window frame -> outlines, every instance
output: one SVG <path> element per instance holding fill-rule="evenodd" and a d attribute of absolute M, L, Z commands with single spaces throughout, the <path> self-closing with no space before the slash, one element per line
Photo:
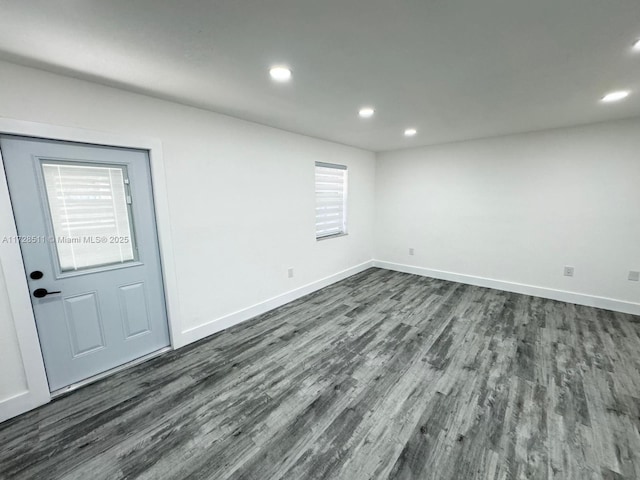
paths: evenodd
<path fill-rule="evenodd" d="M 342 202 L 343 208 L 342 223 L 342 227 L 340 232 L 322 235 L 318 235 L 317 224 L 315 233 L 316 241 L 320 241 L 338 237 L 347 236 L 348 234 L 348 189 L 349 177 L 347 165 L 337 164 L 316 161 L 314 165 L 314 185 L 317 184 L 317 168 L 328 168 L 343 171 L 345 179 L 342 192 Z M 315 217 L 317 223 L 317 208 L 318 204 L 317 189 L 315 195 L 316 216 Z"/>
<path fill-rule="evenodd" d="M 135 222 L 132 204 L 132 196 L 129 187 L 130 178 L 128 165 L 121 163 L 106 163 L 98 161 L 69 159 L 48 156 L 46 157 L 36 157 L 35 170 L 41 196 L 41 201 L 46 221 L 46 228 L 48 236 L 52 241 L 48 242 L 51 255 L 53 271 L 56 279 L 61 279 L 144 265 L 141 259 L 135 229 Z M 88 266 L 75 269 L 63 269 L 57 244 L 58 238 L 51 213 L 51 206 L 48 194 L 48 188 L 45 178 L 44 168 L 45 164 L 50 165 L 86 166 L 102 168 L 113 168 L 122 170 L 123 180 L 125 187 L 125 198 L 129 199 L 126 204 L 130 231 L 130 242 L 133 252 L 133 258 L 127 261 Z"/>

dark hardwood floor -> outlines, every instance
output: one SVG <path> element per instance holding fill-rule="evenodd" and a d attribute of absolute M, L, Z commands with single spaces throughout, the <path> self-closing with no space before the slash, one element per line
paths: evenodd
<path fill-rule="evenodd" d="M 152 360 L 80 390 L 0 426 L 0 478 L 7 479 L 295 479 L 581 479 L 638 479 L 640 470 L 640 317 L 377 269 L 371 269 L 193 345 Z"/>

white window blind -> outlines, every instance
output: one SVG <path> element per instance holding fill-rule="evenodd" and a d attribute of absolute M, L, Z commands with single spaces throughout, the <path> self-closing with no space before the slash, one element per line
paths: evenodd
<path fill-rule="evenodd" d="M 346 166 L 316 162 L 315 167 L 316 218 L 316 238 L 321 238 L 336 235 L 347 233 L 346 222 L 347 186 L 347 170 Z"/>
<path fill-rule="evenodd" d="M 87 164 L 43 163 L 42 168 L 61 271 L 69 271 L 121 263 L 134 260 L 133 240 L 123 168 L 96 166 Z"/>

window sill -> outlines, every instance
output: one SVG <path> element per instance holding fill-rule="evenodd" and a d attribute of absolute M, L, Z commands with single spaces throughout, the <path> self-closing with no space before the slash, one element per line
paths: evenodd
<path fill-rule="evenodd" d="M 316 238 L 316 241 L 320 241 L 324 240 L 331 239 L 339 237 L 347 236 L 349 234 L 345 232 L 346 233 L 341 233 L 319 237 Z"/>

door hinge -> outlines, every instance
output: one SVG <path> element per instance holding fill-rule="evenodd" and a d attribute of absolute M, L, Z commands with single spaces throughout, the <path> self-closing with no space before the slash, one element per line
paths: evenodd
<path fill-rule="evenodd" d="M 128 195 L 126 198 L 126 200 L 127 204 L 131 205 L 132 204 L 132 200 L 131 196 Z"/>

